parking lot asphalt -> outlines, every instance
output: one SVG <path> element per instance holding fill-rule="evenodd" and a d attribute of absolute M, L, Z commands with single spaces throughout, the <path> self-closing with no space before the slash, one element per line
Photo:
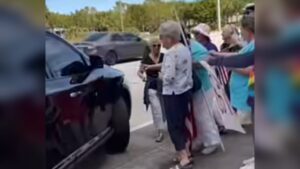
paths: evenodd
<path fill-rule="evenodd" d="M 114 155 L 109 155 L 102 151 L 96 152 L 87 160 L 82 163 L 77 169 L 169 169 L 172 165 L 172 158 L 174 155 L 174 149 L 167 135 L 162 143 L 156 143 L 154 140 L 153 127 L 151 124 L 150 126 L 140 129 L 131 133 L 131 138 L 129 146 L 125 153 Z M 207 156 L 203 156 L 199 155 L 194 157 L 194 169 L 239 169 L 242 164 L 242 161 L 251 157 L 254 153 L 252 134 L 250 133 L 247 134 L 231 133 L 223 136 L 223 140 L 225 147 L 225 152 L 220 150 L 214 154 Z"/>
<path fill-rule="evenodd" d="M 147 125 L 151 124 L 152 120 L 151 112 L 147 112 L 143 103 L 144 87 L 144 83 L 137 75 L 137 70 L 139 69 L 140 61 L 138 60 L 133 60 L 135 61 L 130 61 L 121 63 L 114 66 L 113 67 L 120 70 L 124 72 L 125 76 L 125 80 L 129 87 L 131 93 L 132 103 L 132 115 L 130 120 L 131 130 L 135 130 Z"/>

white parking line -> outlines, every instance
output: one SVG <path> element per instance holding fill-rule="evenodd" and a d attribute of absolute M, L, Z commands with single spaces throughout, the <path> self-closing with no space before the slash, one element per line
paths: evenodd
<path fill-rule="evenodd" d="M 152 122 L 154 121 L 149 121 L 147 122 L 132 128 L 130 131 L 133 132 L 148 126 L 154 123 Z"/>

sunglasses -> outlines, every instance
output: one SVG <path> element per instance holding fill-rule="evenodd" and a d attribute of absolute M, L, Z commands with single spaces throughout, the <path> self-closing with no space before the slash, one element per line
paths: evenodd
<path fill-rule="evenodd" d="M 159 47 L 157 48 L 161 47 L 161 44 L 153 44 L 152 47 L 154 48 Z"/>

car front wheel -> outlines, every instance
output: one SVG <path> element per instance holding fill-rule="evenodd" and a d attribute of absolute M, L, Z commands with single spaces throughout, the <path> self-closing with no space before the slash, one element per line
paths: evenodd
<path fill-rule="evenodd" d="M 117 54 L 113 51 L 109 51 L 106 55 L 105 58 L 105 62 L 106 64 L 111 66 L 116 64 L 118 59 L 118 58 Z"/>
<path fill-rule="evenodd" d="M 111 124 L 113 129 L 114 129 L 114 133 L 113 135 L 108 141 L 106 146 L 108 153 L 113 153 L 111 154 L 117 153 L 121 153 L 125 151 L 129 143 L 130 135 L 129 113 L 129 109 L 127 105 L 124 97 L 120 97 L 113 106 L 113 112 Z"/>

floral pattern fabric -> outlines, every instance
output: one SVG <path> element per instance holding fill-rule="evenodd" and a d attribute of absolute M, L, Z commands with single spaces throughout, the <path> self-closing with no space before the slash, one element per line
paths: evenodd
<path fill-rule="evenodd" d="M 171 95 L 173 94 L 178 95 L 183 93 L 191 89 L 193 85 L 192 76 L 192 59 L 191 54 L 188 48 L 183 45 L 184 44 L 179 43 L 167 51 L 163 59 L 162 68 L 163 91 L 162 95 Z"/>

